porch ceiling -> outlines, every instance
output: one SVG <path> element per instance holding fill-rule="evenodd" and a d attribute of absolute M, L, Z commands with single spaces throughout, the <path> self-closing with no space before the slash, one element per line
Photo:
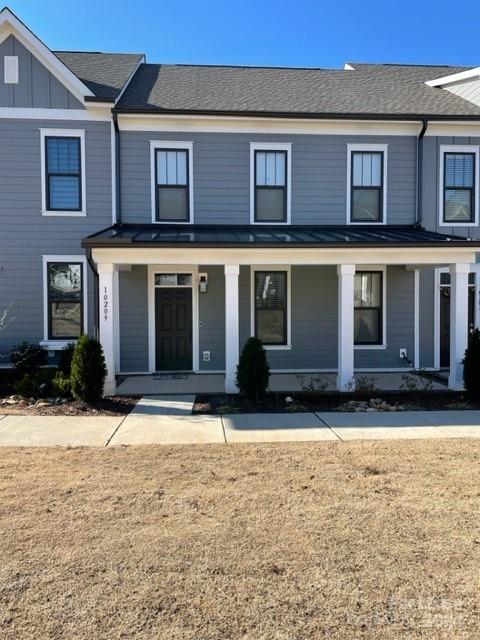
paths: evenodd
<path fill-rule="evenodd" d="M 462 237 L 431 232 L 417 226 L 359 226 L 355 225 L 329 226 L 308 226 L 220 225 L 216 226 L 204 225 L 186 225 L 152 224 L 148 225 L 123 224 L 112 226 L 82 239 L 82 246 L 86 248 L 195 248 L 226 249 L 230 248 L 257 249 L 279 248 L 283 249 L 298 248 L 348 249 L 355 248 L 430 248 L 454 248 L 467 247 L 471 250 L 480 246 L 480 241 Z"/>

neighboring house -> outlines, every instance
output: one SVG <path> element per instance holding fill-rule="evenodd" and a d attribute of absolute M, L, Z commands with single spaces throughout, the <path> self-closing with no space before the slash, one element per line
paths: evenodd
<path fill-rule="evenodd" d="M 462 359 L 470 326 L 479 325 L 479 236 L 480 70 L 451 67 L 349 64 L 342 70 L 264 68 L 147 64 L 143 55 L 66 52 L 52 52 L 6 8 L 0 14 L 0 354 L 23 340 L 42 343 L 52 355 L 83 332 L 100 336 L 108 367 L 106 392 L 115 392 L 115 374 L 163 371 L 225 372 L 225 389 L 232 392 L 239 351 L 250 334 L 263 339 L 272 371 L 301 372 L 338 371 L 338 389 L 347 389 L 355 371 L 403 371 L 413 366 L 428 369 L 450 368 L 449 387 L 461 388 Z"/>

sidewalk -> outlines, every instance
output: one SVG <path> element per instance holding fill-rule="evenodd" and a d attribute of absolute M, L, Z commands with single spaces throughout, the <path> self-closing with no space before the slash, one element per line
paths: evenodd
<path fill-rule="evenodd" d="M 184 444 L 268 442 L 342 441 L 362 439 L 471 438 L 480 437 L 480 411 L 423 411 L 363 413 L 336 412 L 266 414 L 230 414 L 222 416 L 204 415 L 191 415 L 194 399 L 194 395 L 176 396 L 144 397 L 129 415 L 114 417 L 65 417 L 0 415 L 0 446 L 110 446 L 144 444 Z"/>

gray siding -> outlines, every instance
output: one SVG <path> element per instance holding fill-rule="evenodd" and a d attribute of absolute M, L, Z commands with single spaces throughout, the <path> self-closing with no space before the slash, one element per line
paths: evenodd
<path fill-rule="evenodd" d="M 434 308 L 435 310 L 434 268 L 430 269 L 424 269 L 420 270 L 420 324 L 419 328 L 420 334 L 420 368 L 429 368 L 434 366 Z"/>
<path fill-rule="evenodd" d="M 119 276 L 120 345 L 120 371 L 125 372 L 140 372 L 148 370 L 148 307 L 147 284 L 147 268 L 143 266 L 133 266 L 131 271 L 120 271 Z"/>
<path fill-rule="evenodd" d="M 0 61 L 1 65 L 0 84 L 0 107 L 40 108 L 77 109 L 84 109 L 83 105 L 37 60 L 12 34 L 0 46 Z M 3 79 L 3 57 L 7 56 L 19 56 L 19 84 L 4 84 Z"/>
<path fill-rule="evenodd" d="M 194 203 L 195 223 L 215 224 L 250 223 L 249 203 L 250 161 L 249 141 L 292 142 L 292 224 L 342 224 L 346 223 L 347 143 L 388 143 L 387 216 L 388 224 L 412 224 L 415 218 L 416 138 L 407 136 L 361 136 L 225 134 L 202 133 L 121 132 L 122 176 L 122 216 L 124 222 L 151 222 L 150 140 L 182 140 L 193 141 Z"/>
<path fill-rule="evenodd" d="M 208 292 L 199 294 L 199 355 L 200 371 L 224 370 L 225 365 L 225 283 L 224 268 L 220 266 L 199 266 L 199 272 L 208 272 Z M 210 350 L 210 362 L 203 362 L 203 350 Z"/>
<path fill-rule="evenodd" d="M 7 307 L 8 313 L 0 329 L 0 353 L 7 351 L 15 344 L 24 340 L 36 342 L 43 338 L 43 289 L 42 254 L 66 254 L 83 255 L 85 251 L 80 247 L 81 238 L 111 224 L 111 179 L 110 124 L 100 122 L 7 120 L 3 118 L 0 122 L 0 195 L 0 314 Z M 85 129 L 86 160 L 86 193 L 87 217 L 43 217 L 41 210 L 40 127 L 63 128 Z M 90 280 L 90 318 L 93 319 L 93 286 Z"/>

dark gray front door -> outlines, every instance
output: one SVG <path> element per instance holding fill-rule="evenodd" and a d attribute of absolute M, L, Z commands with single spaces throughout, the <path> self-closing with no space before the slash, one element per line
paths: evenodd
<path fill-rule="evenodd" d="M 192 292 L 191 288 L 155 288 L 156 345 L 156 367 L 157 371 L 192 370 Z"/>

